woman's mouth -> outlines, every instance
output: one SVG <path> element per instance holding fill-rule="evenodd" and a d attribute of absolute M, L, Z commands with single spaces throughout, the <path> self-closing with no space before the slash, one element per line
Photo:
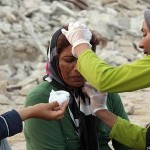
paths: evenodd
<path fill-rule="evenodd" d="M 74 82 L 80 82 L 84 81 L 84 78 L 81 76 L 74 76 L 73 75 L 72 80 L 74 80 Z"/>
<path fill-rule="evenodd" d="M 144 50 L 144 54 L 148 55 L 148 51 Z"/>

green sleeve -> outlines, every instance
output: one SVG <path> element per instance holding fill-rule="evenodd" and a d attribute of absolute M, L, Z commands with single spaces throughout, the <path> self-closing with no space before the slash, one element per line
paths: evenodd
<path fill-rule="evenodd" d="M 128 121 L 120 118 L 121 117 L 118 117 L 116 122 L 111 131 L 110 136 L 110 137 L 123 144 L 129 147 L 134 148 L 138 150 L 145 150 L 146 142 L 146 133 L 147 129 L 145 128 L 140 127 L 136 125 L 132 124 Z"/>
<path fill-rule="evenodd" d="M 100 119 L 98 119 L 97 122 L 98 122 L 97 124 L 99 132 L 98 134 L 99 138 L 100 149 L 103 150 L 110 150 L 109 145 L 108 147 L 108 143 L 109 143 L 111 139 L 113 147 L 116 150 L 129 150 L 131 149 L 126 146 L 113 139 L 112 140 L 109 136 L 111 131 L 111 127 L 110 129 L 104 122 L 100 121 Z M 113 93 L 109 93 L 107 97 L 107 107 L 109 111 L 124 119 L 128 120 L 128 117 L 125 111 L 120 97 L 119 94 Z"/>
<path fill-rule="evenodd" d="M 132 63 L 122 65 L 117 67 L 113 67 L 109 65 L 100 59 L 95 53 L 90 50 L 87 50 L 78 58 L 77 67 L 80 73 L 84 76 L 86 80 L 90 83 L 98 90 L 105 92 L 112 92 L 116 93 L 123 92 L 132 91 L 148 87 L 150 86 L 150 80 L 149 76 L 150 72 L 150 56 L 146 56 L 142 59 L 136 61 Z"/>
<path fill-rule="evenodd" d="M 124 119 L 129 120 L 124 108 L 120 97 L 119 94 L 113 93 L 112 94 L 108 94 L 108 101 L 107 99 L 108 107 L 109 111 L 110 111 L 116 115 L 119 116 Z M 128 150 L 131 148 L 129 148 L 113 139 L 112 140 L 112 144 L 115 150 Z"/>

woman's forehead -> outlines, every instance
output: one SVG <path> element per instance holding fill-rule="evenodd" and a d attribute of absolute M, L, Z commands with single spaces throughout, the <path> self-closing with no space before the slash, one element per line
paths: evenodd
<path fill-rule="evenodd" d="M 148 28 L 146 23 L 144 19 L 141 30 L 142 32 L 147 31 L 148 31 Z"/>

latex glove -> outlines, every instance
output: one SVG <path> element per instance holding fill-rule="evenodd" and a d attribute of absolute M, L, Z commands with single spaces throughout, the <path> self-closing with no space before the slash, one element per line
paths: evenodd
<path fill-rule="evenodd" d="M 98 110 L 102 110 L 107 109 L 106 103 L 107 99 L 107 93 L 103 93 L 98 91 L 94 88 L 88 83 L 86 82 L 82 90 L 83 90 L 83 92 L 87 94 L 90 98 L 91 104 L 90 104 L 93 114 L 95 114 Z"/>
<path fill-rule="evenodd" d="M 69 23 L 68 30 L 68 31 L 64 29 L 61 29 L 62 32 L 66 37 L 69 42 L 72 46 L 72 53 L 74 57 L 77 57 L 76 53 L 74 48 L 80 44 L 86 43 L 90 46 L 88 47 L 91 48 L 90 39 L 91 41 L 92 34 L 90 30 L 89 30 L 85 24 L 82 24 L 78 22 L 74 22 L 76 23 Z"/>

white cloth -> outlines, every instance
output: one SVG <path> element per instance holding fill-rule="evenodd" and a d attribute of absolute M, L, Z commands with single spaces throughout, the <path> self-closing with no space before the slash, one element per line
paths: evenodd
<path fill-rule="evenodd" d="M 61 90 L 57 91 L 52 90 L 50 93 L 49 99 L 49 103 L 56 101 L 58 102 L 59 106 L 61 106 L 63 102 L 65 102 L 66 100 L 67 104 L 68 104 L 70 96 L 70 94 L 66 91 Z"/>

